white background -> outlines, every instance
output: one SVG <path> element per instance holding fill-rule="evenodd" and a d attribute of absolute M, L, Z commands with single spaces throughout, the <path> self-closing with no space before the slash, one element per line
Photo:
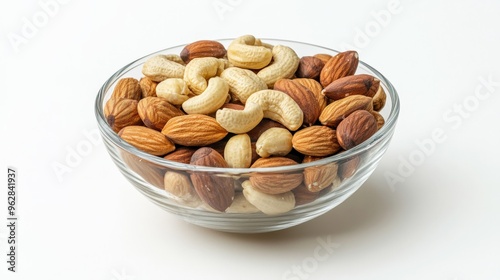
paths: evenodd
<path fill-rule="evenodd" d="M 234 0 L 178 1 L 132 1 L 24 0 L 2 2 L 0 9 L 1 33 L 1 166 L 0 217 L 7 216 L 6 168 L 11 165 L 18 169 L 18 273 L 8 272 L 6 261 L 8 232 L 5 217 L 0 228 L 0 279 L 95 279 L 99 280 L 194 279 L 408 279 L 445 280 L 500 279 L 500 148 L 500 30 L 500 1 L 388 1 L 256 1 Z M 401 97 L 401 114 L 392 143 L 377 169 L 359 191 L 341 205 L 321 217 L 293 228 L 268 234 L 246 235 L 222 233 L 193 226 L 153 205 L 129 184 L 114 165 L 101 142 L 91 142 L 96 126 L 93 107 L 97 91 L 107 78 L 127 63 L 153 51 L 196 40 L 237 37 L 243 34 L 308 42 L 341 50 L 348 44 L 358 51 L 361 59 L 378 69 L 394 84 Z M 90 143 L 90 149 L 62 175 L 54 171 L 54 164 L 67 164 L 67 159 L 77 148 Z M 335 250 L 322 250 L 320 240 L 336 243 Z M 314 250 L 321 250 L 322 260 L 315 258 Z M 433 133 L 442 133 L 440 139 L 432 140 Z M 39 3 L 53 3 L 49 10 Z M 427 143 L 425 153 L 418 143 Z M 489 89 L 480 81 L 490 81 Z M 294 274 L 294 266 L 304 274 Z M 398 179 L 388 182 L 388 175 Z"/>

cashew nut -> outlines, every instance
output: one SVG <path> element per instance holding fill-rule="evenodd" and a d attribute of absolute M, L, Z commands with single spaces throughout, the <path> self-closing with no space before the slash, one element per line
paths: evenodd
<path fill-rule="evenodd" d="M 218 109 L 226 102 L 228 94 L 229 89 L 228 85 L 222 78 L 218 77 L 213 77 L 208 81 L 208 85 L 206 89 L 200 95 L 192 97 L 181 104 L 183 109 L 187 114 L 209 114 L 213 113 Z M 195 59 L 191 60 L 194 61 Z"/>
<path fill-rule="evenodd" d="M 285 93 L 280 91 L 267 89 L 268 90 L 263 90 L 253 93 L 247 100 L 247 104 L 250 102 L 256 103 L 260 105 L 264 113 L 264 117 L 271 119 L 280 123 L 290 130 L 294 131 L 301 127 L 303 122 L 303 112 L 299 106 L 290 96 Z"/>
<path fill-rule="evenodd" d="M 231 205 L 227 208 L 225 212 L 228 213 L 247 213 L 245 214 L 257 213 L 261 211 L 252 204 L 248 202 L 248 201 L 241 192 L 236 192 L 235 196 Z"/>
<path fill-rule="evenodd" d="M 242 183 L 243 189 L 243 194 L 248 201 L 258 209 L 264 213 L 268 215 L 273 215 L 285 213 L 291 210 L 295 207 L 295 198 L 294 194 L 290 191 L 284 193 L 278 194 L 266 194 L 258 191 L 252 186 L 251 182 L 247 180 Z"/>
<path fill-rule="evenodd" d="M 165 58 L 171 61 L 178 63 L 182 65 L 186 65 L 186 64 L 178 54 L 166 54 L 162 56 L 166 57 Z"/>
<path fill-rule="evenodd" d="M 265 46 L 262 46 L 261 42 L 252 35 L 244 35 L 233 40 L 230 44 L 227 49 L 227 56 L 230 63 L 235 66 L 247 69 L 260 69 L 266 66 L 270 63 L 273 56 L 271 50 Z"/>
<path fill-rule="evenodd" d="M 183 77 L 191 91 L 195 94 L 200 94 L 206 90 L 207 86 L 207 80 L 211 78 L 219 75 L 224 70 L 225 64 L 224 60 L 213 57 L 203 57 L 201 58 L 196 58 L 190 61 L 186 66 Z"/>
<path fill-rule="evenodd" d="M 258 38 L 256 38 L 255 43 L 256 46 L 263 46 L 271 50 L 271 52 L 274 46 L 271 44 L 264 42 L 260 41 L 262 40 Z"/>
<path fill-rule="evenodd" d="M 186 83 L 183 79 L 179 78 L 169 78 L 159 83 L 156 87 L 156 96 L 164 98 L 170 103 L 174 105 L 180 105 L 189 98 L 189 96 L 191 93 Z"/>
<path fill-rule="evenodd" d="M 144 64 L 142 68 L 142 73 L 147 77 L 156 82 L 160 82 L 168 78 L 183 78 L 185 69 L 185 66 L 172 60 L 172 56 L 166 55 L 157 55 L 148 59 Z"/>
<path fill-rule="evenodd" d="M 257 76 L 264 80 L 269 88 L 272 88 L 275 82 L 280 79 L 285 79 L 292 78 L 297 69 L 299 65 L 300 59 L 293 49 L 289 47 L 281 45 L 275 45 L 272 50 L 273 62 L 269 65 L 258 72 Z"/>
<path fill-rule="evenodd" d="M 268 157 L 272 155 L 280 156 L 284 156 L 291 152 L 292 148 L 292 135 L 288 129 L 276 127 L 272 127 L 274 128 L 270 128 L 261 134 L 256 143 L 256 152 L 259 156 L 264 157 Z"/>
<path fill-rule="evenodd" d="M 244 104 L 249 96 L 253 93 L 260 90 L 267 89 L 267 84 L 252 71 L 247 69 L 243 69 L 238 67 L 229 67 L 222 72 L 220 76 L 222 78 L 229 84 L 229 90 L 233 100 L 237 101 L 238 100 Z"/>
<path fill-rule="evenodd" d="M 246 134 L 240 134 L 231 137 L 226 144 L 224 150 L 224 158 L 228 164 L 232 168 L 248 168 L 251 166 L 252 158 L 252 150 L 250 137 Z"/>
<path fill-rule="evenodd" d="M 229 132 L 238 134 L 247 132 L 257 126 L 264 117 L 264 113 L 261 106 L 255 102 L 247 102 L 245 106 L 244 110 L 240 110 L 227 108 L 222 108 L 216 112 L 216 119 L 219 124 L 225 129 Z"/>

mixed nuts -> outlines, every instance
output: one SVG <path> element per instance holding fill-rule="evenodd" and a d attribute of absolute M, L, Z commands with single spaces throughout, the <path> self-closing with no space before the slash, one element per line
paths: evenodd
<path fill-rule="evenodd" d="M 282 45 L 271 45 L 251 35 L 245 35 L 233 40 L 227 48 L 217 41 L 203 40 L 186 45 L 180 53 L 151 56 L 143 65 L 140 79 L 129 77 L 120 79 L 104 107 L 104 114 L 109 125 L 123 140 L 140 150 L 170 161 L 194 165 L 227 168 L 253 168 L 287 166 L 315 161 L 351 149 L 369 138 L 384 125 L 384 119 L 379 112 L 385 105 L 386 95 L 377 78 L 367 74 L 356 74 L 359 61 L 357 51 L 347 51 L 332 55 L 320 53 L 299 57 L 292 48 Z M 312 202 L 326 192 L 339 186 L 342 181 L 354 174 L 360 161 L 359 157 L 354 157 L 341 165 L 333 163 L 305 168 L 303 172 L 279 173 L 255 172 L 246 177 L 222 176 L 206 172 L 186 172 L 171 170 L 142 160 L 138 157 L 123 153 L 122 158 L 129 167 L 150 183 L 167 191 L 173 198 L 190 207 L 203 207 L 215 211 L 233 213 L 250 213 L 261 212 L 272 215 L 287 212 L 297 206 Z"/>

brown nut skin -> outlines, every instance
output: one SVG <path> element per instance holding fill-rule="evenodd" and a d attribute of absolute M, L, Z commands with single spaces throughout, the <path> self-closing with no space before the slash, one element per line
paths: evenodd
<path fill-rule="evenodd" d="M 307 127 L 300 130 L 295 133 L 292 138 L 292 144 L 294 149 L 299 152 L 305 155 L 314 156 L 327 156 L 332 155 L 338 152 L 341 148 L 339 145 L 337 138 L 336 131 L 330 127 L 319 125 L 315 125 L 313 126 Z"/>
<path fill-rule="evenodd" d="M 175 150 L 175 145 L 164 135 L 158 131 L 147 127 L 141 126 L 128 126 L 121 129 L 118 134 L 124 141 L 138 149 L 144 152 L 154 155 L 158 156 L 162 156 L 167 154 Z"/>
<path fill-rule="evenodd" d="M 321 59 L 313 56 L 305 56 L 300 59 L 298 68 L 295 74 L 296 78 L 303 78 L 318 79 L 320 75 L 321 71 L 325 64 Z"/>
<path fill-rule="evenodd" d="M 324 64 L 326 64 L 328 61 L 332 56 L 333 55 L 323 53 L 319 53 L 319 54 L 312 55 L 316 58 L 320 59 L 323 63 Z"/>
<path fill-rule="evenodd" d="M 303 173 L 261 173 L 257 172 L 252 174 L 249 179 L 255 189 L 263 193 L 270 194 L 278 194 L 287 192 L 300 185 L 303 181 Z M 285 166 L 297 164 L 297 162 L 291 159 L 284 157 L 270 157 L 268 158 L 259 158 L 252 164 L 251 168 L 259 168 L 268 167 Z"/>
<path fill-rule="evenodd" d="M 180 148 L 176 148 L 176 150 L 164 156 L 164 159 L 181 163 L 189 164 L 192 156 L 196 150 L 195 148 L 189 147 L 178 147 Z"/>
<path fill-rule="evenodd" d="M 333 100 L 337 100 L 353 95 L 362 95 L 370 97 L 374 96 L 378 89 L 380 84 L 380 80 L 371 75 L 367 74 L 357 74 L 337 79 L 324 88 L 322 92 L 326 97 Z"/>
<path fill-rule="evenodd" d="M 106 118 L 108 125 L 112 128 L 114 132 L 118 133 L 121 129 L 127 126 L 134 125 L 141 125 L 142 121 L 138 112 L 138 101 L 134 99 L 123 98 L 119 97 L 111 98 L 106 102 L 104 109 L 104 114 Z"/>
<path fill-rule="evenodd" d="M 304 184 L 309 192 L 317 193 L 333 185 L 332 184 L 337 178 L 338 167 L 337 162 L 331 162 L 331 163 L 304 168 Z M 323 157 L 305 156 L 302 163 L 306 163 L 311 162 L 322 159 Z"/>
<path fill-rule="evenodd" d="M 222 177 L 215 174 L 204 172 L 195 172 L 197 171 L 191 173 L 190 177 L 193 185 L 199 197 L 212 208 L 223 213 L 231 204 L 235 195 L 233 179 L 228 177 Z M 223 157 L 218 152 L 211 148 L 204 147 L 199 149 L 192 155 L 190 164 L 203 166 L 229 168 Z"/>
<path fill-rule="evenodd" d="M 140 116 L 144 124 L 148 127 L 156 130 L 161 131 L 167 122 L 167 121 L 176 116 L 180 116 L 185 114 L 179 109 L 171 104 L 165 99 L 160 97 L 155 97 L 152 96 L 143 98 L 138 102 L 137 109 Z"/>
<path fill-rule="evenodd" d="M 310 126 L 314 124 L 318 119 L 321 112 L 320 110 L 320 106 L 314 93 L 306 87 L 301 84 L 290 79 L 280 79 L 275 82 L 274 86 L 274 90 L 278 90 L 283 92 L 290 96 L 299 106 L 303 113 L 303 125 Z"/>
<path fill-rule="evenodd" d="M 140 176 L 144 180 L 150 184 L 160 189 L 164 189 L 164 183 L 163 179 L 165 172 L 165 168 L 143 159 L 127 151 L 121 151 L 121 157 L 123 161 L 129 168 Z"/>
<path fill-rule="evenodd" d="M 379 85 L 378 89 L 374 96 L 373 97 L 373 110 L 378 112 L 382 110 L 384 107 L 386 103 L 386 99 L 387 97 L 382 85 Z"/>
<path fill-rule="evenodd" d="M 375 118 L 377 122 L 377 130 L 379 130 L 383 127 L 385 123 L 385 119 L 384 118 L 379 112 L 375 111 L 371 111 L 372 114 Z"/>
<path fill-rule="evenodd" d="M 138 80 L 134 78 L 129 77 L 127 78 L 123 78 L 119 80 L 115 86 L 115 87 L 112 94 L 112 98 L 118 98 L 118 97 L 137 100 L 137 101 L 141 99 L 142 97 L 142 91 Z"/>
<path fill-rule="evenodd" d="M 306 184 L 300 184 L 300 185 L 292 190 L 293 195 L 294 193 L 296 206 L 303 205 L 312 202 L 317 199 L 320 195 L 320 192 L 313 192 L 309 191 L 305 185 Z"/>
<path fill-rule="evenodd" d="M 372 136 L 377 130 L 377 122 L 374 116 L 369 112 L 365 110 L 359 110 L 352 113 L 347 117 L 341 121 L 336 130 L 337 134 L 337 138 L 340 145 L 343 149 L 348 150 L 360 144 Z"/>
<path fill-rule="evenodd" d="M 322 92 L 323 88 L 319 82 L 313 79 L 305 78 L 295 78 L 294 81 L 306 87 L 307 88 L 315 95 L 320 108 L 320 113 L 325 108 L 327 104 L 328 98 L 323 95 Z"/>
<path fill-rule="evenodd" d="M 351 158 L 338 164 L 338 171 L 337 173 L 339 178 L 343 180 L 352 177 L 356 172 L 359 165 L 361 161 L 361 159 L 359 156 L 355 156 Z"/>
<path fill-rule="evenodd" d="M 142 98 L 148 97 L 151 96 L 157 96 L 156 93 L 156 87 L 158 83 L 151 80 L 150 78 L 146 77 L 142 77 L 139 81 L 139 85 L 141 89 L 142 94 Z"/>
<path fill-rule="evenodd" d="M 179 145 L 186 146 L 206 146 L 217 142 L 223 139 L 229 133 L 219 125 L 215 118 L 201 114 L 192 114 L 190 115 L 185 115 L 173 117 L 166 123 L 161 132 L 169 138 L 170 140 Z"/>
<path fill-rule="evenodd" d="M 320 116 L 319 119 L 322 125 L 333 127 L 337 127 L 339 123 L 353 112 L 359 110 L 363 110 L 372 111 L 372 98 L 366 96 L 360 95 L 352 95 L 341 99 L 333 101 L 325 107 Z"/>
<path fill-rule="evenodd" d="M 355 73 L 358 66 L 359 61 L 359 57 L 357 51 L 346 51 L 337 54 L 329 59 L 325 64 L 320 74 L 320 82 L 324 88 L 325 87 L 334 81 L 340 78 L 352 75 Z"/>
<path fill-rule="evenodd" d="M 227 52 L 224 46 L 219 42 L 211 40 L 200 40 L 189 44 L 185 46 L 182 50 L 180 54 L 181 59 L 187 64 L 190 61 L 195 58 L 206 57 L 210 57 L 223 58 Z"/>

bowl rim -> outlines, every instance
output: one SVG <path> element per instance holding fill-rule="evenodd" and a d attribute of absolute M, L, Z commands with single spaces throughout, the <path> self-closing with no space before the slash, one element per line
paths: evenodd
<path fill-rule="evenodd" d="M 239 175 L 249 174 L 257 172 L 268 173 L 301 171 L 305 168 L 321 165 L 326 165 L 331 163 L 347 161 L 360 154 L 366 151 L 386 138 L 386 133 L 390 133 L 394 129 L 396 125 L 400 110 L 400 100 L 397 91 L 389 80 L 381 73 L 373 67 L 359 59 L 359 64 L 366 68 L 374 74 L 387 89 L 386 94 L 390 95 L 391 105 L 391 109 L 383 127 L 368 139 L 362 143 L 346 151 L 311 162 L 285 166 L 271 167 L 247 168 L 229 168 L 200 166 L 188 164 L 167 160 L 162 157 L 152 155 L 142 151 L 129 144 L 120 138 L 111 128 L 105 120 L 103 103 L 105 95 L 112 85 L 120 78 L 131 69 L 143 64 L 146 59 L 156 55 L 168 53 L 169 50 L 183 47 L 190 43 L 185 43 L 158 50 L 143 56 L 127 64 L 118 70 L 102 84 L 99 90 L 94 103 L 94 110 L 101 136 L 106 138 L 121 149 L 126 151 L 142 159 L 163 167 L 174 169 L 181 171 L 220 173 Z M 262 42 L 271 41 L 304 45 L 323 49 L 335 53 L 340 53 L 341 51 L 326 47 L 310 43 L 292 40 L 275 38 L 259 38 Z M 223 43 L 229 43 L 236 38 L 224 38 L 213 40 Z"/>

